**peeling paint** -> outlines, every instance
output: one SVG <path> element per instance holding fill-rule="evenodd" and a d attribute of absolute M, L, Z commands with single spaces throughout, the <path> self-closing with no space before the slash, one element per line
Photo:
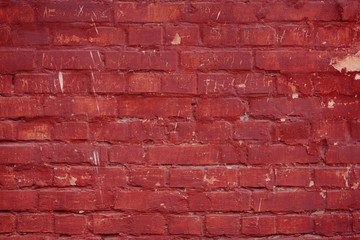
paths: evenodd
<path fill-rule="evenodd" d="M 360 51 L 355 54 L 356 55 L 348 56 L 347 56 L 343 58 L 337 58 L 333 59 L 330 63 L 336 70 L 340 72 L 343 70 L 346 72 L 351 72 L 360 71 Z"/>
<path fill-rule="evenodd" d="M 58 78 L 61 91 L 63 94 L 63 76 L 62 72 L 59 72 L 58 74 Z"/>
<path fill-rule="evenodd" d="M 328 103 L 327 107 L 330 108 L 334 108 L 335 102 L 332 100 L 331 99 Z"/>

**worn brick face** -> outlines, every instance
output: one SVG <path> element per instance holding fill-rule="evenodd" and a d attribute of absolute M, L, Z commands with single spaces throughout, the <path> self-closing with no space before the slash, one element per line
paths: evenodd
<path fill-rule="evenodd" d="M 349 240 L 360 238 L 360 57 L 358 50 L 360 46 L 360 5 L 358 0 L 286 0 L 220 1 L 214 0 L 104 1 L 92 0 L 52 1 L 0 0 L 0 239 L 38 240 L 43 239 L 130 239 L 134 240 L 227 239 L 314 239 Z"/>

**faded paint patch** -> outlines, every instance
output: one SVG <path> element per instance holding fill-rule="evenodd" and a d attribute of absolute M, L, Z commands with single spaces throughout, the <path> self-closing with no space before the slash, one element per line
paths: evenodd
<path fill-rule="evenodd" d="M 176 33 L 171 43 L 171 44 L 175 45 L 179 45 L 181 42 L 181 38 L 178 33 Z"/>

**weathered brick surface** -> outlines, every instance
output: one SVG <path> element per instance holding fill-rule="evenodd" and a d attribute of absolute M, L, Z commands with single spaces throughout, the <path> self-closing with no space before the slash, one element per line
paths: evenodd
<path fill-rule="evenodd" d="M 137 240 L 224 239 L 360 239 L 360 53 L 360 5 L 358 0 L 242 0 L 220 1 L 216 0 L 87 1 L 0 0 L 0 240 L 81 239 Z"/>

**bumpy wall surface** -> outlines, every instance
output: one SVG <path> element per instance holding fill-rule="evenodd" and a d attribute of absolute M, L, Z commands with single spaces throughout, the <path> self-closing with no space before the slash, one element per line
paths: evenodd
<path fill-rule="evenodd" d="M 0 0 L 0 239 L 34 240 L 39 239 L 244 239 L 260 238 L 293 239 L 360 239 L 360 51 L 359 1 L 309 1 L 242 0 L 225 1 L 207 0 L 189 1 L 86 1 Z"/>

